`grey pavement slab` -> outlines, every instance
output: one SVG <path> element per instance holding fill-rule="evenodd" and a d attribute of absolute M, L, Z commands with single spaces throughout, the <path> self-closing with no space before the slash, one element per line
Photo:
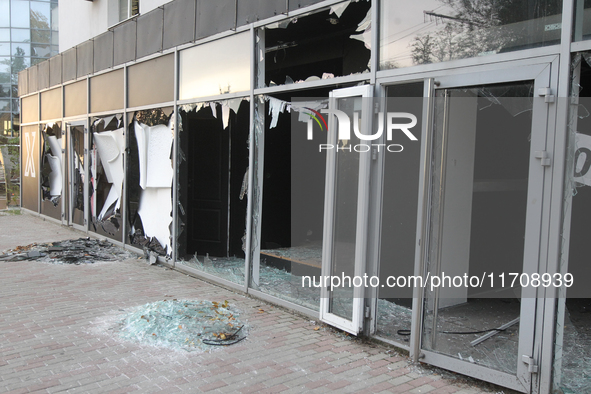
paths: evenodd
<path fill-rule="evenodd" d="M 489 388 L 435 369 L 410 364 L 407 358 L 384 346 L 349 337 L 327 326 L 315 331 L 316 323 L 288 311 L 159 266 L 148 266 L 144 259 L 132 258 L 127 260 L 78 265 L 57 265 L 35 261 L 0 262 L 0 392 L 75 392 L 92 393 L 115 392 L 307 392 L 313 390 L 317 392 L 408 392 L 451 393 L 458 392 L 485 393 Z M 233 346 L 213 348 L 210 352 L 190 352 L 125 341 L 117 336 L 117 324 L 128 309 L 167 298 L 218 301 L 226 300 L 241 311 L 240 318 L 250 325 L 248 338 Z M 0 250 L 37 242 L 47 242 L 80 237 L 81 233 L 30 215 L 0 216 Z M 493 387 L 495 393 L 504 391 Z"/>

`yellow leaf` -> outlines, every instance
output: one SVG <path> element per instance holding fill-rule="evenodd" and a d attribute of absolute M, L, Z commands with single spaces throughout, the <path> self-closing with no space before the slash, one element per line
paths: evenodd
<path fill-rule="evenodd" d="M 226 338 L 226 335 L 223 333 L 221 333 L 219 337 L 223 340 L 227 339 Z"/>
<path fill-rule="evenodd" d="M 318 331 L 320 328 L 321 327 L 318 326 L 314 327 L 314 331 Z"/>
<path fill-rule="evenodd" d="M 182 329 L 182 325 L 179 325 L 178 328 L 181 329 Z"/>

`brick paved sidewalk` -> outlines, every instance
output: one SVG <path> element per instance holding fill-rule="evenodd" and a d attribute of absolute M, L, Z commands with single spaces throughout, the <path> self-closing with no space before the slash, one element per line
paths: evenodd
<path fill-rule="evenodd" d="M 347 337 L 329 328 L 314 330 L 315 324 L 305 318 L 162 267 L 146 265 L 144 260 L 131 259 L 126 261 L 104 262 L 88 265 L 53 265 L 36 261 L 0 262 L 0 392 L 132 392 L 328 392 L 463 393 L 489 392 L 460 379 L 450 380 L 431 370 L 409 364 L 406 357 L 398 355 L 388 348 Z M 226 300 L 242 311 L 240 318 L 251 326 L 248 338 L 235 345 L 204 353 L 179 351 L 126 342 L 118 338 L 113 329 L 124 310 L 146 303 L 173 298 L 219 301 Z M 81 234 L 30 216 L 0 217 L 0 232 L 19 231 L 19 226 L 36 226 L 50 233 L 35 235 L 44 241 L 52 235 L 75 238 Z M 23 233 L 23 244 L 34 242 L 35 233 Z"/>

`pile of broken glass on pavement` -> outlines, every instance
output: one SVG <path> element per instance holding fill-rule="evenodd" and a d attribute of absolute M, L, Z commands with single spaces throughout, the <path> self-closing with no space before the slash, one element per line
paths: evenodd
<path fill-rule="evenodd" d="M 46 243 L 35 243 L 25 246 L 20 246 L 3 254 L 0 254 L 0 262 L 6 262 L 28 260 L 36 260 L 56 264 L 91 264 L 95 262 L 121 260 L 137 257 L 129 252 L 125 251 L 105 240 L 100 240 L 89 238 L 80 238 L 78 239 Z"/>
<path fill-rule="evenodd" d="M 124 339 L 159 347 L 190 351 L 201 351 L 213 349 L 212 346 L 228 346 L 242 341 L 247 336 L 247 328 L 239 319 L 239 311 L 229 305 L 227 300 L 222 303 L 203 300 L 180 300 L 174 299 L 150 303 L 135 308 L 127 313 L 119 323 L 119 336 Z"/>

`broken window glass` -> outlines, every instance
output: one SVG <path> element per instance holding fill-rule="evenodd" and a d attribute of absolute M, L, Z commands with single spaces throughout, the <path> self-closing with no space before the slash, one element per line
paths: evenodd
<path fill-rule="evenodd" d="M 171 234 L 172 222 L 173 151 L 174 131 L 173 107 L 167 107 L 135 112 L 129 125 L 129 145 L 127 165 L 127 202 L 128 236 L 131 245 L 153 251 L 163 256 L 170 256 L 172 252 Z"/>
<path fill-rule="evenodd" d="M 119 323 L 118 334 L 122 338 L 145 344 L 179 350 L 194 351 L 203 351 L 212 349 L 212 346 L 225 346 L 234 344 L 244 339 L 248 333 L 248 327 L 239 319 L 240 311 L 226 301 L 220 302 L 212 301 L 167 299 L 136 307 L 127 312 Z"/>
<path fill-rule="evenodd" d="M 467 275 L 481 277 L 494 267 L 494 271 L 520 273 L 531 251 L 525 248 L 526 229 L 527 197 L 532 130 L 532 82 L 517 82 L 491 86 L 437 90 L 434 100 L 434 112 L 431 169 L 429 226 L 427 260 L 428 275 L 442 277 L 443 273 L 449 277 Z M 443 286 L 426 289 L 423 321 L 422 348 L 514 375 L 517 370 L 518 360 L 519 319 L 531 311 L 526 304 L 532 301 L 521 297 L 521 289 L 506 288 L 497 282 L 494 287 L 488 282 L 479 287 L 465 286 Z M 490 330 L 500 331 L 483 342 L 480 337 Z M 499 150 L 504 150 L 503 163 L 493 160 Z"/>
<path fill-rule="evenodd" d="M 301 306 L 318 311 L 320 302 L 320 287 L 304 286 L 302 280 L 304 276 L 318 277 L 321 273 L 326 155 L 318 151 L 318 144 L 307 140 L 308 108 L 319 110 L 327 107 L 330 89 L 298 91 L 297 97 L 287 94 L 259 97 L 256 108 L 256 149 L 255 157 L 258 165 L 253 184 L 254 203 L 252 245 L 252 269 L 249 287 Z"/>
<path fill-rule="evenodd" d="M 125 126 L 122 114 L 116 114 L 108 116 L 91 118 L 90 150 L 88 159 L 89 171 L 89 208 L 90 222 L 89 230 L 119 241 L 123 241 L 122 232 L 122 224 L 121 209 L 124 174 L 124 154 L 126 145 L 125 136 Z"/>
<path fill-rule="evenodd" d="M 63 147 L 61 126 L 61 122 L 42 124 L 42 144 L 41 149 L 42 153 L 41 160 L 41 175 L 40 179 L 41 185 L 41 213 L 61 221 L 62 219 L 62 212 L 61 199 L 64 180 L 62 163 L 63 159 L 62 151 Z"/>
<path fill-rule="evenodd" d="M 84 211 L 85 204 L 84 199 L 85 171 L 85 130 L 84 126 L 75 125 L 70 127 L 70 167 L 71 184 L 70 215 L 70 220 L 74 223 L 82 226 L 85 224 Z"/>
<path fill-rule="evenodd" d="M 247 91 L 250 89 L 250 67 L 251 37 L 250 32 L 244 32 L 181 51 L 179 62 L 179 100 Z"/>
<path fill-rule="evenodd" d="M 553 380 L 555 392 L 570 393 L 591 392 L 591 317 L 591 299 L 588 294 L 586 281 L 577 278 L 589 278 L 588 236 L 591 217 L 591 124 L 590 112 L 591 106 L 591 55 L 588 53 L 574 54 L 573 65 L 573 81 L 569 103 L 568 139 L 564 191 L 564 227 L 560 265 L 561 274 L 570 273 L 574 279 L 573 286 L 567 289 L 562 289 L 557 304 L 556 332 L 554 357 L 554 375 Z"/>
<path fill-rule="evenodd" d="M 178 215 L 177 262 L 191 268 L 211 274 L 238 284 L 244 284 L 246 222 L 247 208 L 246 180 L 248 179 L 250 106 L 249 101 L 242 98 L 224 100 L 180 106 L 179 129 L 178 176 Z"/>
<path fill-rule="evenodd" d="M 379 275 L 381 283 L 386 283 L 388 276 L 414 276 L 417 214 L 419 196 L 420 142 L 409 142 L 405 135 L 394 134 L 393 139 L 387 144 L 400 144 L 404 146 L 403 152 L 395 153 L 385 151 L 384 156 L 384 170 L 382 198 L 381 233 Z M 411 323 L 411 314 L 413 291 L 412 287 L 387 287 L 378 288 L 377 325 L 377 335 L 389 339 L 401 342 L 408 342 Z M 389 112 L 408 112 L 417 116 L 418 122 L 414 129 L 422 130 L 423 94 L 423 82 L 387 86 L 387 108 Z"/>
<path fill-rule="evenodd" d="M 515 1 L 495 1 L 431 0 L 411 3 L 403 1 L 382 0 L 380 4 L 381 23 L 380 40 L 380 69 L 390 69 L 514 51 L 556 44 L 560 42 L 562 22 L 562 0 L 546 0 L 538 2 L 521 0 Z"/>
<path fill-rule="evenodd" d="M 371 3 L 367 1 L 346 1 L 318 12 L 297 17 L 267 26 L 258 31 L 256 56 L 258 67 L 258 87 L 288 84 L 317 80 L 368 72 L 371 48 Z"/>

